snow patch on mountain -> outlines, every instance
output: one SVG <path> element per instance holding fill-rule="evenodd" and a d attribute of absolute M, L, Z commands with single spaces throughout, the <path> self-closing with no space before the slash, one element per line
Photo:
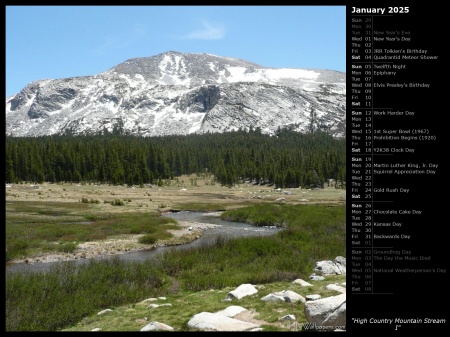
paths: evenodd
<path fill-rule="evenodd" d="M 315 129 L 322 129 L 337 137 L 345 137 L 345 122 L 346 90 L 345 73 L 330 70 L 310 69 L 267 68 L 244 60 L 208 54 L 186 54 L 175 52 L 168 52 L 154 56 L 127 60 L 105 72 L 96 75 L 61 79 L 49 79 L 32 82 L 17 94 L 6 100 L 6 134 L 14 136 L 36 136 L 56 134 L 95 134 L 109 132 L 117 132 L 148 136 L 226 131 L 259 127 L 265 133 L 274 134 L 278 127 L 286 127 L 301 132 L 309 132 Z"/>

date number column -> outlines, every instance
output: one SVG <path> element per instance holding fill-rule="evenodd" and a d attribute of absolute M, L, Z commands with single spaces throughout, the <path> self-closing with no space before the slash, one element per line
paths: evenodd
<path fill-rule="evenodd" d="M 372 180 L 373 176 L 372 167 L 372 131 L 373 124 L 372 115 L 372 87 L 373 83 L 372 70 L 372 54 L 373 50 L 372 41 L 372 16 L 352 15 L 350 51 L 351 51 L 350 94 L 351 119 L 350 146 L 351 153 L 350 192 L 351 205 L 350 210 L 350 223 L 351 257 L 350 261 L 351 275 L 350 283 L 352 293 L 369 294 L 373 292 L 373 267 L 372 263 L 373 253 L 373 239 L 372 235 L 373 221 L 372 213 L 373 191 Z"/>

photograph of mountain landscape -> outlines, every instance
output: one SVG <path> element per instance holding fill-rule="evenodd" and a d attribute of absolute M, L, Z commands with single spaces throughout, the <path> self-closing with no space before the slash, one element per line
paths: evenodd
<path fill-rule="evenodd" d="M 6 331 L 346 331 L 346 123 L 345 6 L 6 6 L 5 189 Z"/>

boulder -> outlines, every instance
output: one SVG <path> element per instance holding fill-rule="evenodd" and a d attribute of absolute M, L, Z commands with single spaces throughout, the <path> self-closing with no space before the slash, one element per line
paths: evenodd
<path fill-rule="evenodd" d="M 269 294 L 261 298 L 262 301 L 271 302 L 285 302 L 285 300 L 283 296 L 272 293 Z"/>
<path fill-rule="evenodd" d="M 306 295 L 305 298 L 306 301 L 314 301 L 319 299 L 322 297 L 318 294 L 309 294 L 311 295 Z"/>
<path fill-rule="evenodd" d="M 334 290 L 339 292 L 342 293 L 346 293 L 346 288 L 337 284 L 329 284 L 325 287 L 330 290 Z"/>
<path fill-rule="evenodd" d="M 142 328 L 140 331 L 173 331 L 174 329 L 174 328 L 170 326 L 163 323 L 157 322 L 158 321 L 154 321 L 152 322 L 151 322 Z"/>
<path fill-rule="evenodd" d="M 253 285 L 249 284 L 242 284 L 234 290 L 229 292 L 227 295 L 227 298 L 238 299 L 240 299 L 246 296 L 252 295 L 258 292 L 258 291 Z"/>
<path fill-rule="evenodd" d="M 233 317 L 242 312 L 248 310 L 240 306 L 230 306 L 225 309 L 217 312 L 216 313 L 216 314 L 220 314 L 229 317 Z"/>
<path fill-rule="evenodd" d="M 195 315 L 188 321 L 188 326 L 191 328 L 208 331 L 246 331 L 260 327 L 255 324 L 228 317 L 221 314 L 206 312 L 202 312 Z"/>
<path fill-rule="evenodd" d="M 299 294 L 296 293 L 296 292 L 289 290 L 288 290 L 283 293 L 284 300 L 287 302 L 294 303 L 300 302 L 305 303 L 306 301 L 304 297 Z"/>
<path fill-rule="evenodd" d="M 293 283 L 300 284 L 302 286 L 311 286 L 313 285 L 307 282 L 302 279 L 297 279 L 293 281 Z"/>
<path fill-rule="evenodd" d="M 114 311 L 111 309 L 107 309 L 103 310 L 97 313 L 97 315 L 102 315 L 109 312 Z"/>
<path fill-rule="evenodd" d="M 312 274 L 309 278 L 310 280 L 315 281 L 321 281 L 325 279 L 323 276 L 319 276 L 319 275 Z"/>
<path fill-rule="evenodd" d="M 338 256 L 333 261 L 329 260 L 322 261 L 316 262 L 314 270 L 314 272 L 320 275 L 345 275 L 346 273 L 346 260 L 344 257 Z"/>
<path fill-rule="evenodd" d="M 313 301 L 307 301 L 305 304 L 305 310 L 304 308 L 305 315 L 309 323 L 313 324 L 315 326 L 346 326 L 346 294 L 340 294 L 340 295 L 328 297 L 320 299 Z"/>

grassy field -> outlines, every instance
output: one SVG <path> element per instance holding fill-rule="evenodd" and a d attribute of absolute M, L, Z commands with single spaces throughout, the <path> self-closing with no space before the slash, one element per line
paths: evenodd
<path fill-rule="evenodd" d="M 70 183 L 58 184 L 43 183 L 38 185 L 24 184 L 12 184 L 6 186 L 6 202 L 18 201 L 41 202 L 43 206 L 48 202 L 64 202 L 71 203 L 83 202 L 94 205 L 91 212 L 108 211 L 118 212 L 125 211 L 143 212 L 168 209 L 193 209 L 200 210 L 227 209 L 267 201 L 273 201 L 279 198 L 285 198 L 287 203 L 295 204 L 300 203 L 321 203 L 345 204 L 345 190 L 327 186 L 323 189 L 291 189 L 277 190 L 272 186 L 264 186 L 248 184 L 239 184 L 231 188 L 212 183 L 210 178 L 194 175 L 188 176 L 180 176 L 176 180 L 168 181 L 164 186 L 142 187 L 136 186 L 132 187 L 107 185 L 81 184 Z M 122 201 L 125 207 L 115 207 L 111 203 L 117 200 Z"/>
<path fill-rule="evenodd" d="M 163 322 L 173 327 L 175 331 L 188 331 L 192 330 L 186 325 L 190 318 L 201 312 L 217 312 L 233 305 L 241 306 L 249 310 L 236 318 L 244 321 L 256 323 L 262 327 L 264 331 L 302 331 L 302 322 L 306 322 L 303 303 L 295 303 L 278 302 L 268 303 L 260 299 L 266 295 L 284 290 L 291 290 L 303 296 L 310 294 L 318 294 L 324 297 L 335 296 L 340 293 L 326 288 L 327 284 L 342 284 L 346 277 L 342 275 L 328 276 L 325 281 L 316 282 L 310 281 L 312 286 L 303 287 L 293 282 L 274 282 L 269 284 L 255 285 L 259 293 L 230 302 L 223 301 L 227 294 L 235 288 L 227 287 L 219 289 L 211 289 L 195 292 L 182 292 L 174 295 L 170 294 L 161 298 L 154 298 L 154 301 L 143 301 L 122 306 L 114 307 L 112 311 L 102 315 L 92 315 L 84 318 L 75 325 L 62 331 L 90 331 L 94 329 L 100 329 L 104 331 L 138 331 L 152 321 Z M 295 315 L 296 321 L 284 321 L 279 319 L 286 315 Z M 159 307 L 149 308 L 150 303 L 159 305 Z"/>
<path fill-rule="evenodd" d="M 78 256 L 80 248 L 90 244 L 98 248 L 101 242 L 115 252 L 125 252 L 139 245 L 140 249 L 162 242 L 169 244 L 182 239 L 189 241 L 196 236 L 184 237 L 173 233 L 182 232 L 182 226 L 169 219 L 160 217 L 158 213 L 173 210 L 225 211 L 222 217 L 257 224 L 282 224 L 286 229 L 271 237 L 233 239 L 226 241 L 218 239 L 214 245 L 165 254 L 151 263 L 124 262 L 117 260 L 93 262 L 76 267 L 69 262 L 56 263 L 54 269 L 49 273 L 6 275 L 6 331 L 83 331 L 99 328 L 105 331 L 137 331 L 151 321 L 161 321 L 181 331 L 189 330 L 186 325 L 190 317 L 202 311 L 219 311 L 230 305 L 242 305 L 253 312 L 247 319 L 260 321 L 265 330 L 285 331 L 293 328 L 277 320 L 284 314 L 295 314 L 298 324 L 305 322 L 303 305 L 265 303 L 259 299 L 271 292 L 291 289 L 303 295 L 317 293 L 323 296 L 337 295 L 326 288 L 326 284 L 345 282 L 345 276 L 332 276 L 316 284 L 310 289 L 291 283 L 296 278 L 307 279 L 317 261 L 345 255 L 345 191 L 333 187 L 315 190 L 292 189 L 278 190 L 268 186 L 241 185 L 230 188 L 211 184 L 209 179 L 192 176 L 179 178 L 161 187 L 138 187 L 83 185 L 72 184 L 12 185 L 6 187 L 6 257 L 11 261 L 42 259 L 51 254 L 65 254 L 70 257 Z M 236 303 L 222 301 L 229 290 L 243 283 L 258 285 L 259 294 Z M 147 298 L 163 296 L 172 306 L 151 309 L 138 304 Z M 114 311 L 98 316 L 97 312 L 108 308 Z M 133 246 L 127 247 L 124 242 L 133 242 Z"/>
<path fill-rule="evenodd" d="M 211 183 L 211 178 L 194 176 L 179 176 L 176 180 L 168 181 L 163 187 L 127 187 L 123 186 L 84 184 L 14 184 L 6 186 L 6 262 L 43 262 L 84 258 L 97 254 L 106 254 L 121 253 L 133 250 L 155 248 L 158 244 L 177 244 L 190 241 L 202 233 L 197 231 L 194 235 L 177 234 L 172 230 L 179 228 L 169 219 L 158 218 L 161 211 L 180 210 L 211 211 L 233 209 L 251 205 L 280 203 L 277 199 L 283 198 L 282 204 L 324 204 L 345 205 L 345 191 L 331 187 L 316 190 L 298 189 L 277 190 L 272 187 L 243 184 L 230 188 Z M 94 244 L 79 246 L 85 242 L 96 243 L 97 250 L 93 251 Z M 142 217 L 142 212 L 148 216 Z"/>

